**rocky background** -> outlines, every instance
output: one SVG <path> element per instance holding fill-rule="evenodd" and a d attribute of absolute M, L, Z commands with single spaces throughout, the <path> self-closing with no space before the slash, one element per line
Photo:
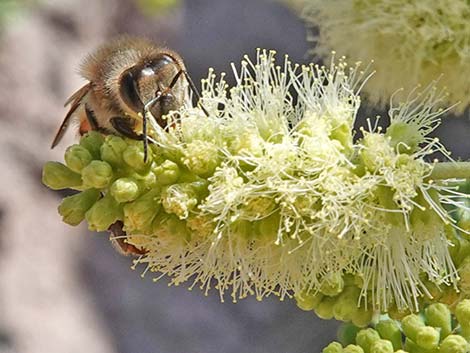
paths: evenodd
<path fill-rule="evenodd" d="M 278 2 L 266 0 L 191 0 L 176 2 L 176 7 L 152 11 L 141 6 L 144 0 L 35 0 L 0 0 L 0 17 L 2 24 L 0 37 L 0 353 L 154 353 L 233 353 L 237 352 L 268 353 L 295 353 L 320 352 L 322 347 L 334 338 L 337 324 L 317 319 L 313 314 L 300 311 L 292 301 L 279 302 L 276 297 L 260 302 L 248 298 L 236 304 L 220 302 L 216 291 L 205 297 L 199 290 L 189 291 L 183 287 L 168 287 L 165 279 L 153 284 L 150 277 L 141 278 L 139 270 L 130 270 L 131 260 L 116 254 L 105 234 L 90 233 L 83 227 L 73 228 L 62 224 L 56 210 L 61 194 L 46 189 L 40 182 L 42 164 L 47 160 L 62 160 L 65 148 L 75 138 L 71 132 L 55 150 L 48 149 L 52 138 L 66 111 L 61 105 L 82 83 L 75 70 L 85 54 L 107 39 L 121 33 L 145 35 L 179 51 L 185 59 L 193 79 L 198 82 L 212 66 L 218 71 L 230 71 L 230 61 L 238 62 L 245 53 L 254 54 L 256 47 L 277 49 L 281 58 L 286 51 L 296 61 L 305 62 L 308 48 L 303 25 L 295 14 Z M 450 118 L 439 131 L 445 143 L 459 157 L 470 158 L 470 125 L 468 119 Z"/>

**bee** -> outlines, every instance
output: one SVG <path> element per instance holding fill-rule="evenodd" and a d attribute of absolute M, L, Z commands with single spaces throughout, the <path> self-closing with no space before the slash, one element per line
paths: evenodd
<path fill-rule="evenodd" d="M 142 141 L 144 146 L 144 160 L 147 160 L 148 141 L 152 141 L 147 134 L 147 112 L 151 113 L 161 128 L 167 128 L 167 121 L 162 117 L 171 111 L 180 108 L 188 97 L 188 85 L 199 101 L 201 97 L 187 72 L 181 56 L 170 49 L 158 46 L 145 39 L 124 36 L 111 41 L 103 45 L 86 57 L 81 66 L 79 72 L 88 82 L 78 90 L 64 104 L 70 107 L 52 142 L 51 148 L 57 146 L 72 121 L 79 120 L 79 130 L 80 136 L 93 129 L 104 134 L 115 134 Z M 117 221 L 108 229 L 124 254 L 143 255 L 145 251 L 124 242 L 126 235 L 122 228 L 122 222 Z M 202 104 L 201 109 L 208 115 Z"/>
<path fill-rule="evenodd" d="M 64 105 L 70 107 L 51 145 L 52 149 L 59 143 L 72 120 L 77 117 L 79 121 L 79 133 L 82 135 L 91 129 L 107 134 L 113 134 L 122 135 L 129 138 L 143 141 L 146 160 L 148 140 L 146 112 L 149 111 L 162 128 L 167 128 L 167 122 L 162 118 L 172 110 L 176 110 L 183 105 L 188 93 L 187 84 L 199 101 L 200 96 L 193 82 L 187 72 L 182 59 L 179 54 L 169 49 L 157 46 L 146 39 L 124 36 L 111 41 L 103 45 L 89 55 L 80 66 L 79 74 L 89 82 L 71 96 Z M 141 126 L 142 132 L 138 133 L 136 129 Z M 206 109 L 201 105 L 202 110 L 208 115 Z"/>

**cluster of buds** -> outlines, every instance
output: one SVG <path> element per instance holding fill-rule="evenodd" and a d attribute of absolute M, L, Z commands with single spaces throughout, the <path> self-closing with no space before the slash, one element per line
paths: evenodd
<path fill-rule="evenodd" d="M 470 305 L 470 300 L 466 299 L 459 302 L 452 311 L 447 305 L 440 303 L 435 303 L 426 307 L 420 315 L 414 314 L 409 314 L 399 321 L 384 318 L 378 321 L 373 328 L 355 329 L 350 327 L 342 332 L 343 345 L 335 341 L 323 349 L 323 353 L 433 353 L 468 353 L 470 349 Z"/>
<path fill-rule="evenodd" d="M 346 64 L 343 59 L 329 67 L 293 65 L 286 57 L 283 67 L 276 64 L 274 52 L 259 51 L 256 63 L 245 58 L 239 72 L 235 71 L 237 85 L 230 90 L 222 77 L 218 82 L 212 72 L 203 83 L 202 99 L 209 116 L 196 107 L 186 106 L 170 116 L 169 128 L 164 130 L 149 116 L 154 141 L 144 162 L 142 142 L 91 132 L 66 151 L 64 164 L 49 161 L 44 168 L 43 182 L 54 189 L 71 188 L 81 192 L 63 200 L 59 210 L 65 222 L 75 226 L 85 218 L 91 230 L 105 230 L 116 221 L 122 222 L 128 244 L 146 251 L 135 262 L 148 265 L 145 271 L 156 272 L 156 279 L 167 273 L 173 284 L 192 281 L 207 293 L 214 281 L 222 299 L 228 289 L 234 301 L 252 294 L 260 299 L 271 294 L 287 297 L 295 295 L 324 317 L 336 317 L 346 320 L 359 315 L 358 324 L 365 325 L 374 311 L 418 309 L 421 296 L 430 297 L 429 283 L 436 287 L 457 286 L 458 273 L 451 255 L 449 234 L 460 228 L 445 204 L 452 204 L 459 211 L 466 210 L 461 200 L 466 197 L 454 184 L 443 181 L 441 164 L 429 163 L 424 158 L 433 153 L 448 154 L 439 141 L 429 135 L 439 124 L 441 96 L 432 86 L 410 95 L 409 100 L 392 107 L 389 112 L 390 124 L 384 131 L 373 121 L 355 137 L 354 124 L 360 104 L 359 92 L 369 74 Z M 359 309 L 350 309 L 355 302 Z"/>

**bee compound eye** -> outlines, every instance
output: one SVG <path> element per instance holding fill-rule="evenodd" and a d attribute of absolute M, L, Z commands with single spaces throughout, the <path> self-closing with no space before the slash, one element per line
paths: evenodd
<path fill-rule="evenodd" d="M 145 108 L 140 97 L 137 82 L 137 78 L 131 70 L 126 70 L 121 76 L 119 82 L 119 93 L 121 98 L 128 107 L 135 112 L 140 112 Z"/>

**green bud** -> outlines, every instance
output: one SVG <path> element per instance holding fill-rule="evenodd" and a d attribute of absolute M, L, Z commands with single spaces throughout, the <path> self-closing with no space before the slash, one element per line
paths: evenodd
<path fill-rule="evenodd" d="M 335 296 L 339 294 L 343 291 L 344 287 L 344 281 L 342 275 L 343 274 L 339 272 L 335 272 L 333 273 L 329 273 L 324 276 L 320 288 L 320 292 L 325 295 L 330 296 Z"/>
<path fill-rule="evenodd" d="M 83 168 L 87 166 L 93 159 L 91 153 L 84 147 L 80 145 L 73 145 L 66 149 L 65 156 L 65 161 L 67 166 L 73 171 L 79 173 L 81 172 Z"/>
<path fill-rule="evenodd" d="M 371 328 L 367 328 L 369 329 L 363 329 L 357 334 L 356 339 L 356 343 L 363 348 L 364 352 L 367 353 L 372 353 L 371 348 L 374 342 L 375 342 L 381 339 L 377 331 Z"/>
<path fill-rule="evenodd" d="M 343 349 L 341 344 L 337 342 L 332 342 L 326 347 L 322 350 L 322 353 L 343 353 Z"/>
<path fill-rule="evenodd" d="M 183 160 L 184 165 L 193 173 L 199 176 L 203 177 L 207 177 L 213 174 L 216 168 L 220 162 L 218 153 L 219 154 L 217 146 L 209 142 L 198 140 L 187 144 L 185 156 Z"/>
<path fill-rule="evenodd" d="M 398 152 L 401 153 L 411 154 L 417 151 L 419 147 L 419 145 L 423 140 L 423 134 L 419 129 L 418 125 L 408 123 L 399 121 L 397 121 L 390 124 L 386 131 L 385 136 L 390 137 L 390 144 L 395 150 L 398 146 Z"/>
<path fill-rule="evenodd" d="M 124 139 L 120 137 L 113 135 L 108 135 L 100 149 L 101 155 L 102 160 L 108 163 L 114 167 L 123 167 L 123 152 L 127 149 L 128 145 Z"/>
<path fill-rule="evenodd" d="M 407 337 L 405 339 L 404 350 L 405 348 L 406 352 L 415 353 L 428 353 L 428 352 L 422 352 L 424 351 L 423 348 L 419 347 L 416 343 Z M 434 352 L 430 352 L 429 353 L 433 353 Z"/>
<path fill-rule="evenodd" d="M 428 306 L 425 310 L 425 316 L 426 324 L 433 327 L 440 329 L 440 336 L 443 338 L 447 336 L 451 333 L 452 329 L 452 321 L 451 313 L 447 305 L 440 303 L 435 303 Z"/>
<path fill-rule="evenodd" d="M 395 350 L 399 349 L 402 345 L 402 336 L 399 324 L 394 320 L 380 320 L 375 327 L 375 328 L 382 338 L 387 340 L 391 342 Z"/>
<path fill-rule="evenodd" d="M 448 335 L 441 343 L 439 353 L 468 353 L 470 348 L 468 342 L 462 336 L 456 335 Z"/>
<path fill-rule="evenodd" d="M 153 189 L 141 196 L 133 202 L 124 205 L 124 222 L 126 229 L 133 233 L 152 234 L 152 224 L 153 220 L 160 210 L 161 206 L 160 197 L 160 193 L 158 189 Z"/>
<path fill-rule="evenodd" d="M 123 215 L 122 208 L 112 196 L 108 194 L 99 200 L 86 212 L 85 217 L 88 223 L 88 229 L 96 231 L 104 231 L 108 229 L 110 225 L 114 223 L 118 220 L 123 220 Z"/>
<path fill-rule="evenodd" d="M 299 293 L 295 295 L 296 303 L 297 301 L 297 306 L 301 309 L 305 311 L 311 311 L 315 309 L 319 304 L 321 301 L 323 297 L 324 296 L 320 293 L 307 290 L 304 290 Z"/>
<path fill-rule="evenodd" d="M 335 298 L 329 297 L 323 297 L 321 301 L 315 309 L 315 312 L 318 317 L 322 319 L 328 320 L 333 318 L 334 316 L 333 311 L 334 305 L 336 301 Z"/>
<path fill-rule="evenodd" d="M 439 344 L 440 339 L 440 335 L 438 330 L 433 327 L 429 326 L 425 326 L 420 328 L 419 328 L 416 335 L 416 344 L 425 349 L 430 350 L 437 348 Z"/>
<path fill-rule="evenodd" d="M 463 336 L 468 340 L 470 340 L 470 299 L 464 299 L 458 303 L 455 309 L 455 316 L 461 327 L 462 335 Z"/>
<path fill-rule="evenodd" d="M 93 187 L 99 189 L 103 189 L 109 185 L 113 177 L 113 171 L 110 165 L 103 161 L 94 160 L 87 166 L 82 170 L 82 178 L 85 185 Z"/>
<path fill-rule="evenodd" d="M 358 310 L 358 301 L 360 293 L 360 288 L 353 286 L 349 286 L 344 289 L 339 295 L 334 306 L 334 316 L 336 320 L 345 321 L 350 321 Z"/>
<path fill-rule="evenodd" d="M 393 353 L 394 351 L 393 344 L 389 341 L 384 339 L 380 339 L 373 342 L 370 347 L 370 353 Z"/>
<path fill-rule="evenodd" d="M 468 209 L 459 208 L 461 209 L 458 209 L 458 221 L 457 225 L 462 229 L 467 232 L 470 232 L 470 211 L 468 211 Z M 470 206 L 470 205 L 465 205 L 468 207 Z"/>
<path fill-rule="evenodd" d="M 414 314 L 410 314 L 403 318 L 402 323 L 402 329 L 406 336 L 408 337 L 415 342 L 417 341 L 417 335 L 419 331 L 419 329 L 425 326 L 423 319 L 418 315 Z"/>
<path fill-rule="evenodd" d="M 354 314 L 352 317 L 352 323 L 358 327 L 362 328 L 368 326 L 371 322 L 373 318 L 374 313 L 372 309 L 370 307 L 367 311 L 365 308 L 359 308 Z"/>
<path fill-rule="evenodd" d="M 132 174 L 128 176 L 131 177 L 135 182 L 139 184 L 139 188 L 143 190 L 147 190 L 155 188 L 159 188 L 159 186 L 157 186 L 157 180 L 155 175 L 153 172 L 149 172 L 145 174 L 141 174 L 133 173 Z"/>
<path fill-rule="evenodd" d="M 89 189 L 74 195 L 64 198 L 58 208 L 59 213 L 62 217 L 62 221 L 70 225 L 75 226 L 82 222 L 85 217 L 86 212 L 97 202 L 100 197 L 100 192 L 95 189 Z"/>
<path fill-rule="evenodd" d="M 123 154 L 123 158 L 126 164 L 132 168 L 136 171 L 140 173 L 145 172 L 150 167 L 152 160 L 152 150 L 148 149 L 147 161 L 144 163 L 144 153 L 142 144 L 140 141 L 139 145 L 130 145 L 124 150 Z"/>
<path fill-rule="evenodd" d="M 364 353 L 364 351 L 360 346 L 356 345 L 350 344 L 343 349 L 343 353 Z"/>
<path fill-rule="evenodd" d="M 167 185 L 175 183 L 179 178 L 181 174 L 179 166 L 171 160 L 167 160 L 160 165 L 152 169 L 156 177 L 158 185 Z"/>
<path fill-rule="evenodd" d="M 121 203 L 133 201 L 138 197 L 140 192 L 138 184 L 133 179 L 129 178 L 120 178 L 115 181 L 111 186 L 110 191 L 111 195 L 115 198 L 117 202 Z"/>
<path fill-rule="evenodd" d="M 81 175 L 74 172 L 67 167 L 63 164 L 58 162 L 54 162 L 50 161 L 45 164 L 43 168 L 42 180 L 43 184 L 50 188 L 54 190 L 69 188 L 76 188 L 82 185 L 82 180 Z"/>
<path fill-rule="evenodd" d="M 352 323 L 350 322 L 345 322 L 339 328 L 337 336 L 340 342 L 344 345 L 355 344 L 356 342 L 356 338 L 357 334 L 361 329 Z"/>
<path fill-rule="evenodd" d="M 91 131 L 81 137 L 80 141 L 80 145 L 88 150 L 94 159 L 99 159 L 101 158 L 100 149 L 102 145 L 104 142 L 104 138 L 101 133 L 100 133 L 96 131 Z"/>
<path fill-rule="evenodd" d="M 167 213 L 173 213 L 181 219 L 185 219 L 189 217 L 189 212 L 193 210 L 198 203 L 197 193 L 196 195 L 195 189 L 191 183 L 184 183 L 180 184 L 175 184 L 168 186 L 163 189 L 161 198 L 163 207 Z"/>

